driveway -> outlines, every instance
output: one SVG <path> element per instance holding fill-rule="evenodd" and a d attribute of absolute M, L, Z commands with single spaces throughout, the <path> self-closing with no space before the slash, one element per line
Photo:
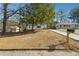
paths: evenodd
<path fill-rule="evenodd" d="M 71 38 L 75 40 L 78 40 L 79 42 L 79 35 L 77 34 L 71 33 L 70 35 L 70 39 Z M 62 35 L 67 36 L 67 32 L 62 31 L 58 30 L 51 30 L 54 32 L 58 33 Z"/>

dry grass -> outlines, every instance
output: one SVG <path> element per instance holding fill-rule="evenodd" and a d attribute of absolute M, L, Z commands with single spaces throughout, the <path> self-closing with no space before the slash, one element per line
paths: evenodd
<path fill-rule="evenodd" d="M 16 36 L 11 36 L 11 37 L 2 37 L 2 38 L 0 38 L 0 49 L 32 49 L 32 48 L 34 49 L 34 48 L 43 48 L 44 49 L 45 48 L 45 49 L 61 49 L 61 46 L 62 48 L 67 48 L 68 47 L 68 45 L 65 43 L 66 41 L 65 39 L 67 38 L 63 36 L 51 31 L 50 29 L 49 30 L 41 30 L 35 33 L 30 33 L 30 34 L 28 34 L 27 33 L 22 35 L 19 35 L 18 36 L 16 35 Z M 79 42 L 76 42 L 76 41 L 70 40 L 69 46 L 70 48 L 73 48 L 74 45 L 74 49 L 76 47 L 76 48 L 79 48 Z M 52 48 L 51 48 L 52 47 Z M 54 47 L 54 48 L 53 48 Z"/>

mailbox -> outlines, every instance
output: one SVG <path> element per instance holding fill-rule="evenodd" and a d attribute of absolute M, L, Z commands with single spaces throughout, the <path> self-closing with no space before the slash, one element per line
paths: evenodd
<path fill-rule="evenodd" d="M 67 43 L 69 43 L 69 35 L 70 33 L 74 33 L 75 31 L 75 29 L 67 29 Z"/>
<path fill-rule="evenodd" d="M 76 31 L 73 29 L 67 29 L 67 32 L 74 33 Z"/>

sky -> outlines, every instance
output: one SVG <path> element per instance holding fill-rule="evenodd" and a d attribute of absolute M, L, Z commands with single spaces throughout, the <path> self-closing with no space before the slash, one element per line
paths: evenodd
<path fill-rule="evenodd" d="M 75 7 L 79 6 L 79 3 L 56 3 L 55 6 L 56 11 L 57 10 L 63 8 L 66 10 L 70 10 Z"/>
<path fill-rule="evenodd" d="M 55 6 L 55 11 L 59 11 L 58 10 L 63 8 L 67 14 L 68 13 L 72 10 L 70 9 L 72 9 L 79 6 L 79 3 L 56 3 Z"/>
<path fill-rule="evenodd" d="M 55 10 L 56 12 L 60 10 L 60 9 L 64 9 L 66 18 L 65 17 L 66 22 L 67 20 L 70 21 L 72 20 L 68 19 L 70 11 L 74 8 L 77 7 L 79 7 L 79 3 L 56 3 L 55 6 Z"/>

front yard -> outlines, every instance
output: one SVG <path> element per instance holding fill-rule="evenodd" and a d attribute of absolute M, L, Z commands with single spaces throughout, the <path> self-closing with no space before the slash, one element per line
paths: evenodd
<path fill-rule="evenodd" d="M 38 31 L 34 33 L 30 32 L 32 33 L 26 33 L 21 35 L 9 36 L 0 37 L 0 49 L 72 49 L 76 50 L 79 49 L 79 42 L 75 41 L 71 39 L 69 43 L 69 47 L 68 44 L 66 42 L 66 37 L 65 37 L 61 35 L 51 31 L 51 29 L 47 30 L 38 30 Z"/>

